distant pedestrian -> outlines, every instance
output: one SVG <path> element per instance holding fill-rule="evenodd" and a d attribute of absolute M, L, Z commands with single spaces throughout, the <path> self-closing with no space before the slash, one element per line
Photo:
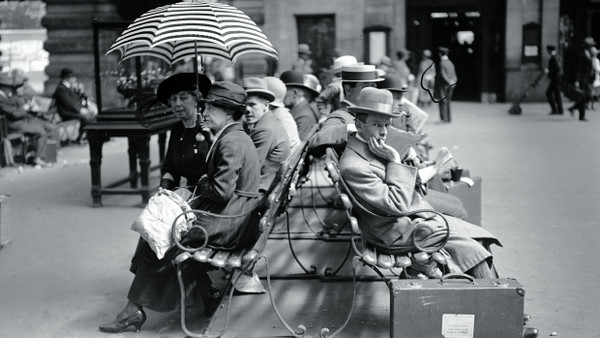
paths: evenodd
<path fill-rule="evenodd" d="M 556 47 L 552 45 L 547 45 L 547 51 L 550 55 L 548 63 L 548 68 L 544 70 L 548 75 L 550 82 L 546 91 L 546 96 L 551 109 L 550 115 L 563 115 L 563 108 L 560 88 L 563 72 L 562 65 L 562 61 L 556 50 Z"/>
<path fill-rule="evenodd" d="M 292 67 L 292 70 L 298 71 L 302 74 L 311 74 L 313 71 L 312 64 L 313 62 L 311 58 L 312 51 L 310 49 L 310 45 L 302 43 L 298 45 L 298 57 L 295 63 Z"/>
<path fill-rule="evenodd" d="M 595 76 L 594 77 L 592 93 L 591 105 L 591 109 L 594 109 L 594 101 L 598 100 L 600 96 L 600 60 L 598 57 L 598 53 L 597 49 L 593 46 L 592 51 L 593 59 L 592 59 Z"/>
<path fill-rule="evenodd" d="M 575 87 L 578 88 L 581 94 L 577 97 L 575 105 L 568 109 L 572 116 L 574 115 L 574 111 L 576 108 L 579 112 L 579 121 L 587 121 L 585 116 L 587 103 L 589 102 L 592 96 L 592 87 L 595 75 L 593 65 L 592 49 L 596 43 L 592 37 L 587 37 L 583 40 L 582 49 L 577 59 L 578 61 L 577 75 L 575 83 Z"/>
<path fill-rule="evenodd" d="M 440 118 L 442 122 L 451 123 L 451 114 L 450 105 L 455 85 L 457 81 L 457 77 L 454 64 L 450 60 L 448 56 L 449 52 L 448 48 L 440 46 L 438 49 L 439 61 L 436 69 L 435 88 L 435 96 L 437 100 L 442 99 L 439 103 Z"/>
<path fill-rule="evenodd" d="M 424 87 L 429 89 L 434 87 L 435 83 L 435 67 L 431 67 L 432 63 L 433 63 L 431 50 L 425 49 L 422 53 L 422 57 L 419 66 L 418 74 L 416 80 L 416 86 L 419 90 L 417 105 L 420 107 L 428 106 L 432 102 L 431 98 L 429 94 L 426 90 L 421 87 L 421 80 Z"/>

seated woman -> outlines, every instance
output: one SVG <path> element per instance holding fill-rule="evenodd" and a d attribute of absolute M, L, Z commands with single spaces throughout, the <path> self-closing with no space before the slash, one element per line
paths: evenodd
<path fill-rule="evenodd" d="M 216 137 L 207 154 L 206 174 L 199 179 L 195 187 L 196 197 L 192 207 L 224 215 L 244 214 L 249 216 L 244 217 L 209 219 L 201 220 L 201 224 L 207 230 L 209 246 L 216 248 L 231 248 L 243 244 L 256 238 L 258 231 L 247 226 L 251 211 L 256 205 L 260 171 L 257 154 L 253 144 L 239 122 L 244 110 L 246 95 L 242 88 L 232 83 L 220 82 L 212 85 L 206 97 L 205 104 L 206 125 Z M 173 311 L 177 306 L 180 296 L 177 277 L 171 261 L 178 253 L 177 247 L 172 249 L 160 261 L 146 243 L 138 248 L 133 260 L 131 270 L 135 275 L 128 294 L 129 301 L 113 322 L 99 326 L 101 332 L 118 333 L 133 327 L 138 331 L 146 319 L 143 307 L 159 312 Z M 211 313 L 215 310 L 219 299 L 211 285 L 211 281 L 207 273 L 211 267 L 190 259 L 181 269 L 187 287 L 186 294 L 198 293 L 203 301 L 205 312 Z M 181 241 L 190 243 L 203 240 L 203 233 L 192 230 Z M 171 103 L 182 101 L 182 93 L 178 92 L 168 96 Z"/>

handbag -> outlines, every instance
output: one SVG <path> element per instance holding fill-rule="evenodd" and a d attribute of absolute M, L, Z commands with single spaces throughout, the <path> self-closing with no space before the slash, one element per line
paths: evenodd
<path fill-rule="evenodd" d="M 158 259 L 162 259 L 167 251 L 176 244 L 173 239 L 174 235 L 178 241 L 181 240 L 181 234 L 187 232 L 191 227 L 193 222 L 196 218 L 195 214 L 186 212 L 192 209 L 185 198 L 184 190 L 189 194 L 188 189 L 181 189 L 180 193 L 160 188 L 158 192 L 150 198 L 149 202 L 141 213 L 133 222 L 131 226 L 131 230 L 138 232 L 143 239 L 147 242 L 156 255 Z M 186 213 L 181 217 L 182 213 Z"/>

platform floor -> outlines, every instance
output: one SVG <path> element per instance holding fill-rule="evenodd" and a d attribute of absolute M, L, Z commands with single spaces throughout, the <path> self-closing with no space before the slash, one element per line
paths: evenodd
<path fill-rule="evenodd" d="M 540 338 L 556 333 L 561 337 L 600 337 L 600 294 L 597 290 L 600 228 L 600 112 L 589 111 L 589 122 L 580 122 L 567 116 L 549 116 L 546 104 L 524 104 L 522 116 L 508 116 L 509 104 L 482 104 L 453 102 L 453 124 L 437 124 L 437 112 L 431 107 L 432 118 L 424 128 L 430 131 L 429 141 L 437 148 L 446 145 L 461 165 L 483 179 L 483 225 L 502 240 L 504 247 L 494 249 L 497 267 L 502 277 L 514 277 L 526 288 L 525 311 L 533 317 L 531 324 L 540 330 Z M 97 330 L 98 325 L 112 320 L 123 305 L 132 276 L 127 270 L 138 236 L 129 229 L 132 220 L 141 212 L 139 196 L 104 196 L 102 208 L 91 208 L 89 156 L 87 147 L 69 147 L 61 150 L 57 166 L 45 169 L 0 168 L 0 193 L 9 193 L 12 241 L 0 251 L 0 337 L 108 337 Z M 347 282 L 296 281 L 276 280 L 272 285 L 278 307 L 294 328 L 301 323 L 307 327 L 306 337 L 318 337 L 321 328 L 328 327 L 332 333 L 342 323 L 351 303 L 352 284 Z M 350 323 L 341 337 L 386 337 L 389 330 L 389 297 L 387 288 L 380 282 L 358 283 L 357 303 Z M 274 337 L 288 336 L 271 309 L 268 295 L 234 296 L 230 329 L 224 337 Z M 346 248 L 344 243 L 298 241 L 294 248 L 306 265 L 314 264 L 319 271 L 334 264 Z M 179 312 L 161 313 L 148 312 L 148 320 L 139 334 L 128 332 L 111 337 L 185 337 L 179 326 Z M 115 140 L 105 144 L 102 177 L 107 184 L 128 173 L 125 141 Z M 270 242 L 267 252 L 270 273 L 303 272 L 292 259 L 286 241 Z M 203 321 L 198 309 L 190 308 L 187 313 L 197 319 L 189 325 L 196 330 Z M 158 150 L 153 140 L 152 156 L 155 162 Z M 294 225 L 301 227 L 303 220 L 296 215 Z M 351 271 L 346 265 L 342 273 Z M 260 262 L 259 273 L 265 268 Z"/>

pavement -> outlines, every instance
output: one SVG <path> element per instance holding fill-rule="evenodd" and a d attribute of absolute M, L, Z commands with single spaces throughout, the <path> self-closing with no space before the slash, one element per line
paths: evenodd
<path fill-rule="evenodd" d="M 436 106 L 426 108 L 432 116 L 426 125 L 433 154 L 442 146 L 446 146 L 461 166 L 483 179 L 482 217 L 484 226 L 501 239 L 503 247 L 494 249 L 496 265 L 501 276 L 516 278 L 525 287 L 525 311 L 533 317 L 529 324 L 540 329 L 540 337 L 600 337 L 600 293 L 597 286 L 600 274 L 596 268 L 600 251 L 596 241 L 600 236 L 600 109 L 588 112 L 588 122 L 581 122 L 568 116 L 548 116 L 549 106 L 541 103 L 522 103 L 523 115 L 508 115 L 509 104 L 489 104 L 457 102 L 452 105 L 453 120 L 451 124 L 438 124 Z M 131 277 L 127 267 L 139 236 L 128 228 L 141 210 L 141 196 L 111 195 L 103 197 L 104 207 L 93 209 L 90 191 L 89 149 L 85 146 L 70 146 L 61 149 L 57 162 L 52 168 L 12 167 L 0 168 L 0 194 L 10 194 L 9 212 L 11 241 L 0 250 L 0 337 L 108 337 L 97 330 L 99 324 L 111 321 L 125 304 Z M 272 282 L 276 305 L 294 329 L 301 323 L 307 327 L 306 337 L 318 337 L 321 327 L 328 327 L 332 332 L 342 324 L 352 300 L 352 284 L 347 282 L 320 282 L 316 280 L 278 280 Z M 389 330 L 389 292 L 384 283 L 358 283 L 356 306 L 347 328 L 340 337 L 387 337 Z M 272 337 L 289 335 L 276 318 L 267 295 L 234 296 L 229 328 L 224 337 Z M 345 251 L 344 243 L 302 241 L 294 248 L 302 260 L 319 268 L 334 265 Z M 148 320 L 140 333 L 124 332 L 113 337 L 185 337 L 179 325 L 179 312 L 159 313 L 148 311 Z M 124 177 L 128 172 L 125 140 L 116 138 L 104 146 L 102 179 L 105 184 Z M 271 273 L 301 272 L 284 241 L 272 241 L 266 252 Z M 200 329 L 203 316 L 197 315 L 187 319 L 191 328 Z M 158 158 L 158 148 L 154 138 L 151 143 L 153 164 Z M 152 172 L 151 181 L 158 185 L 158 173 Z M 348 274 L 350 270 L 346 264 L 340 273 Z M 264 271 L 264 263 L 259 263 L 259 271 Z M 301 223 L 297 216 L 292 222 Z"/>

